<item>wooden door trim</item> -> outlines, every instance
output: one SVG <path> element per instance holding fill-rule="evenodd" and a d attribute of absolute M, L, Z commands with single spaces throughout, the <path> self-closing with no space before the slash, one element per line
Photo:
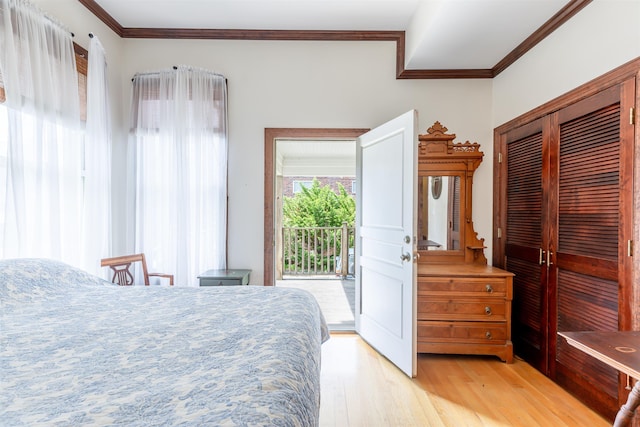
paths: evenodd
<path fill-rule="evenodd" d="M 342 139 L 346 141 L 356 139 L 370 129 L 356 128 L 265 128 L 264 139 L 264 157 L 265 161 L 264 168 L 264 247 L 263 282 L 264 286 L 274 286 L 274 268 L 275 258 L 274 249 L 275 239 L 274 231 L 275 217 L 274 195 L 275 183 L 275 140 L 280 139 L 307 140 L 331 140 Z"/>
<path fill-rule="evenodd" d="M 634 307 L 638 307 L 640 300 L 636 293 L 640 292 L 640 259 L 638 259 L 638 252 L 636 248 L 634 253 L 627 253 L 640 244 L 639 236 L 637 231 L 640 227 L 640 218 L 634 216 L 634 212 L 639 212 L 640 200 L 638 189 L 640 184 L 638 172 L 640 168 L 640 133 L 638 129 L 638 108 L 640 104 L 640 70 L 639 68 L 635 79 L 629 79 L 622 83 L 620 102 L 621 111 L 620 124 L 621 140 L 634 140 L 633 145 L 621 144 L 620 160 L 623 173 L 620 184 L 620 194 L 625 195 L 630 194 L 631 200 L 621 199 L 620 222 L 623 226 L 620 230 L 620 241 L 618 259 L 622 267 L 619 272 L 618 281 L 628 280 L 633 286 L 619 289 L 619 329 L 624 331 L 633 330 L 638 330 L 637 318 L 639 313 Z M 632 109 L 635 113 L 635 119 L 626 113 Z M 626 245 L 624 240 L 629 240 L 632 244 Z"/>

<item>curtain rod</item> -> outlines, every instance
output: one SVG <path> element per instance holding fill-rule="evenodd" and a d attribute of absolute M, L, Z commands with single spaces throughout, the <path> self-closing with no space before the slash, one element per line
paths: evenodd
<path fill-rule="evenodd" d="M 69 30 L 67 26 L 63 24 L 55 18 L 51 16 L 42 10 L 39 6 L 29 2 L 22 2 L 21 4 L 31 9 L 31 12 L 35 12 L 48 21 L 53 24 L 57 26 L 61 29 L 70 33 L 71 37 L 75 37 L 75 34 Z M 8 12 L 10 14 L 12 10 L 15 14 L 17 8 L 13 8 L 9 5 Z"/>
<path fill-rule="evenodd" d="M 39 14 L 47 20 L 57 26 L 61 29 L 70 33 L 71 37 L 75 37 L 74 33 L 68 29 L 68 27 L 58 20 L 52 16 L 43 11 L 39 6 L 32 3 L 25 3 L 34 11 Z"/>
<path fill-rule="evenodd" d="M 219 73 L 217 73 L 204 69 L 193 67 L 186 67 L 188 71 L 195 70 L 201 70 L 210 74 L 220 77 L 224 78 L 225 82 L 227 80 L 225 76 Z M 155 71 L 153 72 L 148 72 L 136 73 L 132 79 L 130 80 L 133 81 L 138 76 L 143 76 L 154 75 L 159 74 L 160 71 Z M 175 65 L 171 67 L 174 70 L 178 70 L 178 66 Z"/>
<path fill-rule="evenodd" d="M 39 10 L 41 14 L 42 12 L 43 17 L 52 23 L 58 26 L 62 29 L 69 32 L 72 38 L 76 37 L 75 36 L 74 32 L 70 31 L 67 27 L 55 19 L 40 10 Z"/>

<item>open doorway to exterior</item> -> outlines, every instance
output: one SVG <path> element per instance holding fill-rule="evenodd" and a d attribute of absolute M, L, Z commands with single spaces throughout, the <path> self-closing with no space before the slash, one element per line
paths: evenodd
<path fill-rule="evenodd" d="M 301 288 L 311 292 L 317 299 L 331 330 L 354 331 L 355 297 L 353 261 L 354 245 L 353 221 L 336 221 L 335 215 L 326 225 L 321 218 L 303 219 L 297 224 L 291 220 L 291 202 L 307 204 L 309 198 L 314 199 L 311 203 L 325 203 L 324 196 L 332 199 L 353 198 L 355 187 L 355 139 L 367 129 L 265 129 L 265 285 L 271 285 Z M 288 213 L 285 219 L 283 207 Z"/>

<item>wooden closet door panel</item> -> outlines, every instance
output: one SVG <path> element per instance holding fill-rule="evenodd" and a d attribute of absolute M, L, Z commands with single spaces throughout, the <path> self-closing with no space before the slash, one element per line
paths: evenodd
<path fill-rule="evenodd" d="M 550 336 L 555 338 L 558 331 L 618 331 L 618 259 L 620 215 L 620 142 L 620 89 L 615 87 L 560 111 L 557 116 L 558 126 L 556 132 L 559 142 L 556 146 L 558 161 L 552 168 L 557 168 L 557 178 L 555 182 L 557 219 L 556 226 L 552 228 L 550 249 L 554 254 L 550 274 L 549 293 L 556 296 L 550 298 Z M 550 352 L 556 356 L 550 359 L 551 376 L 602 413 L 614 415 L 618 408 L 618 372 L 568 345 L 565 340 L 556 338 L 550 342 Z M 592 384 L 599 384 L 595 390 Z"/>
<path fill-rule="evenodd" d="M 638 232 L 635 206 L 640 198 L 632 189 L 640 174 L 634 167 L 634 159 L 639 159 L 635 148 L 640 141 L 637 135 L 637 111 L 640 93 L 636 80 L 640 77 L 639 60 L 635 60 L 531 111 L 494 130 L 494 241 L 493 264 L 516 273 L 514 280 L 514 349 L 516 353 L 577 396 L 592 408 L 612 420 L 617 409 L 627 399 L 626 377 L 582 354 L 557 338 L 558 331 L 603 330 L 630 330 L 637 327 L 638 310 L 637 259 L 633 259 L 633 238 Z M 510 145 L 534 134 L 533 127 L 542 134 L 542 167 L 534 163 L 533 168 L 542 171 L 538 182 L 529 176 L 530 186 L 542 186 L 542 193 L 532 192 L 530 201 L 542 202 L 541 213 L 531 209 L 531 219 L 520 224 L 518 216 L 523 217 L 510 203 L 519 196 L 509 186 L 522 184 L 517 176 L 509 177 L 508 163 L 516 151 Z M 541 226 L 540 246 L 549 256 L 547 264 L 539 270 L 535 264 L 535 239 L 518 237 L 539 222 Z M 526 345 L 536 340 L 526 337 L 527 330 L 542 340 L 539 344 Z M 523 348 L 533 355 L 540 348 L 536 361 L 523 354 Z"/>
<path fill-rule="evenodd" d="M 505 268 L 515 274 L 513 281 L 512 338 L 515 353 L 543 372 L 547 372 L 547 330 L 546 287 L 546 269 L 540 263 L 541 255 L 540 251 L 543 246 L 543 219 L 545 215 L 543 208 L 543 120 L 539 120 L 509 132 L 506 139 L 507 188 L 506 201 L 506 242 L 505 249 L 506 263 Z"/>

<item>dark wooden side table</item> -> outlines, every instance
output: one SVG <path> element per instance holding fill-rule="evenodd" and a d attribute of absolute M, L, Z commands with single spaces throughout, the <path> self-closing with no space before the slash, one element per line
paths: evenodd
<path fill-rule="evenodd" d="M 629 425 L 636 409 L 640 404 L 640 357 L 640 331 L 599 332 L 595 331 L 586 332 L 557 332 L 560 336 L 564 337 L 570 345 L 588 354 L 602 362 L 637 380 L 628 397 L 627 401 L 619 410 L 615 419 L 613 426 L 620 427 Z"/>
<path fill-rule="evenodd" d="M 248 285 L 250 276 L 251 270 L 241 269 L 213 269 L 205 272 L 198 276 L 200 286 L 225 286 Z"/>

